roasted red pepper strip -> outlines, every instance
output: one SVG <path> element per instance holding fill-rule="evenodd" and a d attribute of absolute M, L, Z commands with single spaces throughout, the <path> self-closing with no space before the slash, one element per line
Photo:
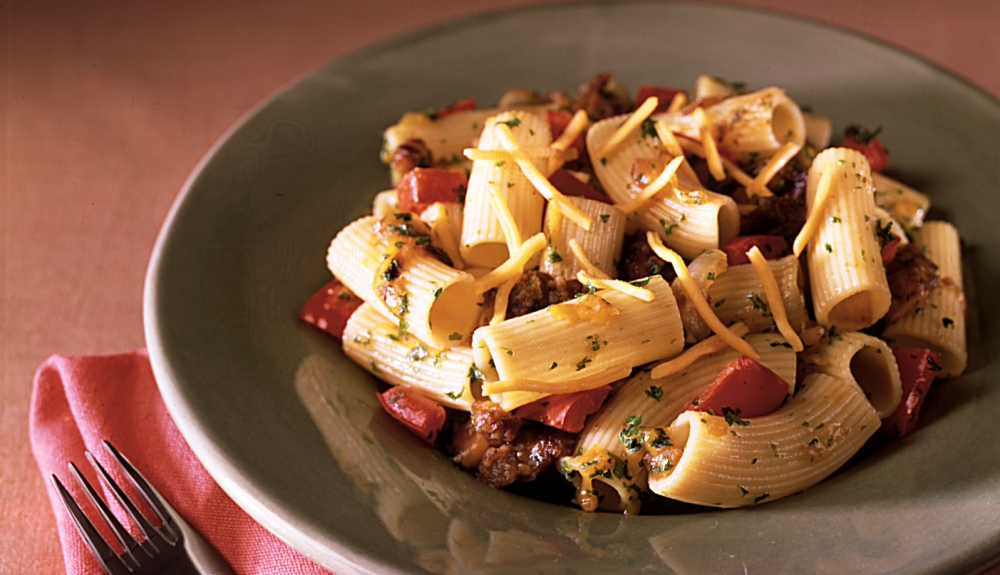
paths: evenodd
<path fill-rule="evenodd" d="M 757 417 L 769 414 L 781 406 L 788 393 L 789 384 L 773 371 L 747 356 L 742 356 L 723 368 L 716 380 L 691 402 L 688 408 L 693 411 L 711 412 L 717 415 L 726 415 L 730 413 L 741 418 Z"/>
<path fill-rule="evenodd" d="M 342 338 L 346 323 L 355 310 L 362 304 L 363 300 L 355 295 L 338 280 L 334 278 L 313 295 L 304 305 L 300 312 L 299 317 L 308 323 L 339 338 Z"/>
<path fill-rule="evenodd" d="M 516 415 L 522 418 L 537 421 L 546 425 L 574 433 L 582 431 L 586 417 L 599 409 L 611 390 L 611 386 L 603 386 L 594 389 L 564 394 L 553 395 L 523 406 L 517 410 Z"/>
<path fill-rule="evenodd" d="M 839 146 L 856 150 L 864 154 L 873 172 L 881 172 L 885 170 L 889 161 L 889 152 L 876 135 L 882 130 L 879 127 L 871 133 L 860 125 L 855 124 L 848 127 L 845 131 L 845 138 Z"/>
<path fill-rule="evenodd" d="M 473 96 L 456 102 L 452 105 L 434 112 L 433 117 L 434 119 L 438 119 L 462 112 L 474 110 L 477 108 L 477 101 Z"/>
<path fill-rule="evenodd" d="M 411 170 L 402 178 L 397 186 L 397 207 L 400 212 L 420 213 L 435 202 L 463 202 L 468 182 L 467 177 L 462 173 L 436 168 L 426 168 L 416 167 Z"/>
<path fill-rule="evenodd" d="M 411 388 L 403 386 L 395 386 L 382 393 L 377 394 L 384 409 L 393 417 L 402 423 L 414 433 L 429 444 L 433 444 L 437 437 L 438 433 L 445 423 L 446 415 L 445 409 L 441 405 Z"/>
<path fill-rule="evenodd" d="M 881 257 L 883 265 L 887 265 L 892 262 L 896 255 L 900 242 L 900 238 L 893 238 L 881 249 Z"/>
<path fill-rule="evenodd" d="M 736 236 L 721 244 L 720 249 L 726 253 L 728 265 L 731 266 L 750 263 L 746 253 L 756 245 L 766 260 L 774 260 L 789 254 L 790 250 L 787 242 L 783 237 L 772 235 L 750 235 L 746 236 Z"/>
<path fill-rule="evenodd" d="M 636 107 L 640 106 L 649 96 L 656 96 L 658 99 L 658 106 L 654 113 L 665 111 L 670 105 L 676 94 L 685 92 L 684 90 L 655 86 L 641 86 L 638 90 L 636 95 L 635 102 Z"/>
<path fill-rule="evenodd" d="M 611 200 L 603 194 L 589 185 L 582 182 L 566 170 L 561 168 L 552 173 L 548 178 L 555 188 L 563 194 L 567 196 L 578 196 L 610 204 Z"/>
<path fill-rule="evenodd" d="M 880 432 L 885 435 L 902 438 L 915 429 L 920 410 L 927 393 L 940 368 L 938 361 L 941 355 L 928 349 L 910 348 L 893 349 L 893 353 L 899 369 L 902 386 L 902 398 L 895 412 L 883 420 Z"/>

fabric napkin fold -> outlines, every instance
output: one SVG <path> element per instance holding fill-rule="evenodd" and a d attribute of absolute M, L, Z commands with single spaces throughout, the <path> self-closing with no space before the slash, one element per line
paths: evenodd
<path fill-rule="evenodd" d="M 147 351 L 143 349 L 120 354 L 91 356 L 52 356 L 41 365 L 35 375 L 30 415 L 30 439 L 35 459 L 44 478 L 56 520 L 67 572 L 71 575 L 99 575 L 104 571 L 84 544 L 49 478 L 55 473 L 78 501 L 85 501 L 86 497 L 71 476 L 66 464 L 72 460 L 97 489 L 103 489 L 83 454 L 88 449 L 111 470 L 100 441 L 107 439 L 121 451 L 193 527 L 213 545 L 239 574 L 325 574 L 329 572 L 288 546 L 258 524 L 226 495 L 197 460 L 171 418 L 155 383 Z"/>

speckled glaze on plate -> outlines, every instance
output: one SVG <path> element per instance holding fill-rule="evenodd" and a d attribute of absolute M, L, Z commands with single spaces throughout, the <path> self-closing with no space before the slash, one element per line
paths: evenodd
<path fill-rule="evenodd" d="M 295 548 L 338 573 L 564 573 L 588 571 L 662 573 L 972 573 L 1000 560 L 1000 353 L 996 312 L 1000 287 L 1000 192 L 1000 102 L 933 65 L 876 42 L 819 24 L 745 9 L 671 4 L 598 4 L 545 7 L 486 15 L 407 34 L 334 61 L 280 92 L 230 131 L 197 167 L 167 219 L 150 262 L 145 295 L 146 334 L 155 373 L 168 407 L 198 457 L 227 493 L 254 518 Z M 379 163 L 380 132 L 404 111 L 440 107 L 468 95 L 492 103 L 509 87 L 572 90 L 597 71 L 610 71 L 632 91 L 643 83 L 688 86 L 702 73 L 746 81 L 750 87 L 782 86 L 798 101 L 832 118 L 836 130 L 853 121 L 883 126 L 895 176 L 932 195 L 936 216 L 952 220 L 962 232 L 969 307 L 970 368 L 962 378 L 934 386 L 918 431 L 901 442 L 870 445 L 831 478 L 804 493 L 755 508 L 719 512 L 680 506 L 663 516 L 594 515 L 490 489 L 463 473 L 398 427 L 378 409 L 372 377 L 345 358 L 334 341 L 300 324 L 296 314 L 307 297 L 327 280 L 324 251 L 337 230 L 367 209 L 374 193 L 388 187 L 387 169 Z"/>

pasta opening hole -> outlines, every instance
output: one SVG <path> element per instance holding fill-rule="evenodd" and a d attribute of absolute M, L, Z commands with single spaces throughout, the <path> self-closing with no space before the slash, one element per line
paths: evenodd
<path fill-rule="evenodd" d="M 739 234 L 740 216 L 739 209 L 733 200 L 729 199 L 726 201 L 722 202 L 717 216 L 718 226 L 719 244 Z"/>
<path fill-rule="evenodd" d="M 509 257 L 509 253 L 506 244 L 490 242 L 473 245 L 462 251 L 462 257 L 466 264 L 486 268 L 494 268 L 505 262 Z"/>
<path fill-rule="evenodd" d="M 478 316 L 478 304 L 480 297 L 476 294 L 474 283 L 466 281 L 460 281 L 451 284 L 444 288 L 438 296 L 431 307 L 428 319 L 434 341 L 430 343 L 436 347 L 443 348 L 449 347 L 468 340 L 469 335 L 475 327 Z"/>
<path fill-rule="evenodd" d="M 790 102 L 781 102 L 774 107 L 772 118 L 772 134 L 776 141 L 780 143 L 791 142 L 801 145 L 804 143 L 806 134 L 805 125 L 805 121 L 798 106 Z"/>
<path fill-rule="evenodd" d="M 592 484 L 592 487 L 596 493 L 599 501 L 598 506 L 599 509 L 618 511 L 622 509 L 622 502 L 620 494 L 613 486 L 596 477 Z"/>
<path fill-rule="evenodd" d="M 673 446 L 684 450 L 690 435 L 690 422 L 685 418 L 679 418 L 669 429 L 667 434 Z"/>
<path fill-rule="evenodd" d="M 868 327 L 874 323 L 874 315 L 872 297 L 870 291 L 862 291 L 848 297 L 834 306 L 828 314 L 828 323 L 837 326 L 838 330 L 842 332 L 856 330 Z"/>
<path fill-rule="evenodd" d="M 882 418 L 893 412 L 898 405 L 900 394 L 895 388 L 893 375 L 890 365 L 889 351 L 880 347 L 865 347 L 854 354 L 850 361 L 850 371 L 852 376 L 865 393 L 866 397 Z"/>

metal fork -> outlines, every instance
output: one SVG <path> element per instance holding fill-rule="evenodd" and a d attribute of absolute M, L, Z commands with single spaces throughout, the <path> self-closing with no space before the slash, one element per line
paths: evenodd
<path fill-rule="evenodd" d="M 93 504 L 99 511 L 124 550 L 123 554 L 118 554 L 101 535 L 55 474 L 51 478 L 83 540 L 108 575 L 122 575 L 132 573 L 190 575 L 232 575 L 233 571 L 215 550 L 192 528 L 180 516 L 119 451 L 106 440 L 102 443 L 116 463 L 143 497 L 159 519 L 160 527 L 154 527 L 88 450 L 85 455 L 141 534 L 144 541 L 139 542 L 125 529 L 73 462 L 68 463 L 70 470 Z"/>

